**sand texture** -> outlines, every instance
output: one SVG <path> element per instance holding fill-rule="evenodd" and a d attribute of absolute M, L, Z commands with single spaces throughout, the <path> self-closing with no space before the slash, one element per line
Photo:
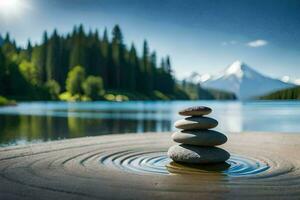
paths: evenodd
<path fill-rule="evenodd" d="M 0 199 L 119 199 L 300 199 L 300 134 L 260 133 L 235 133 L 227 134 L 228 142 L 220 147 L 230 152 L 232 156 L 228 166 L 221 165 L 214 167 L 204 166 L 199 168 L 185 167 L 172 162 L 165 156 L 169 147 L 174 144 L 171 139 L 171 133 L 149 133 L 145 134 L 129 134 L 81 138 L 23 146 L 0 148 Z"/>

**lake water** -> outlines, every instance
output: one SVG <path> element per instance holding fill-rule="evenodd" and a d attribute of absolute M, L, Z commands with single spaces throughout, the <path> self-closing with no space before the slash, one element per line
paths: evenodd
<path fill-rule="evenodd" d="M 173 101 L 167 102 L 138 101 L 134 102 L 87 102 L 77 103 L 55 102 L 43 102 L 21 103 L 17 106 L 13 107 L 0 107 L 0 146 L 4 146 L 38 142 L 71 138 L 109 134 L 128 133 L 158 132 L 174 130 L 173 123 L 178 119 L 182 118 L 177 113 L 180 109 L 196 105 L 205 105 L 213 108 L 213 112 L 210 116 L 215 118 L 219 121 L 219 125 L 216 129 L 225 133 L 228 132 L 257 131 L 282 132 L 300 132 L 300 101 L 253 101 L 249 102 L 227 101 Z"/>

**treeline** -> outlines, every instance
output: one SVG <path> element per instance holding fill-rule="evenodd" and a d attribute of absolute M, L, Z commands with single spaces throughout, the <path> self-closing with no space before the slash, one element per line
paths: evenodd
<path fill-rule="evenodd" d="M 282 90 L 277 91 L 266 95 L 261 97 L 259 97 L 259 99 L 266 100 L 300 100 L 300 86 L 298 86 L 296 87 L 290 88 Z"/>
<path fill-rule="evenodd" d="M 44 32 L 41 43 L 33 45 L 29 40 L 26 48 L 18 47 L 7 33 L 3 40 L 0 36 L 0 95 L 19 100 L 48 100 L 52 99 L 71 100 L 90 100 L 105 99 L 109 100 L 148 99 L 192 99 L 194 94 L 190 91 L 182 84 L 176 81 L 172 71 L 171 61 L 168 55 L 158 60 L 156 52 L 151 50 L 146 40 L 144 42 L 141 51 L 137 50 L 135 44 L 131 44 L 129 47 L 125 45 L 122 31 L 118 25 L 113 28 L 110 38 L 106 28 L 101 35 L 98 30 L 86 32 L 81 24 L 80 26 L 75 26 L 72 32 L 66 35 L 60 35 L 55 29 L 51 34 Z M 197 86 L 196 96 L 200 99 L 207 92 L 199 87 Z M 211 98 L 228 98 L 224 95 L 211 95 Z M 202 90 L 203 95 L 199 95 L 199 90 Z"/>

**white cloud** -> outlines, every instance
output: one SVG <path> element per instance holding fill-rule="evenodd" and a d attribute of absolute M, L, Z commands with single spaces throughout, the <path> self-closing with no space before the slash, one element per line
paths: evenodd
<path fill-rule="evenodd" d="M 265 40 L 259 39 L 257 40 L 251 41 L 246 44 L 247 46 L 255 48 L 264 46 L 268 44 L 269 43 Z"/>

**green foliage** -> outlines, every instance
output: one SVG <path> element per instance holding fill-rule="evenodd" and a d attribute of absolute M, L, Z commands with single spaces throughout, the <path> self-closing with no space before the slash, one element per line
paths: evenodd
<path fill-rule="evenodd" d="M 9 37 L 6 37 L 5 41 L 2 45 L 1 47 L 2 51 L 6 58 L 11 60 L 12 61 L 16 61 L 18 57 L 17 47 L 15 45 L 13 41 L 10 41 Z"/>
<path fill-rule="evenodd" d="M 31 83 L 32 85 L 36 85 L 38 82 L 38 72 L 36 66 L 32 65 L 34 64 L 25 60 L 23 60 L 19 65 L 19 69 L 21 73 L 24 77 L 26 80 L 27 81 Z"/>
<path fill-rule="evenodd" d="M 115 97 L 119 95 L 120 95 L 127 98 L 127 100 L 148 100 L 152 99 L 147 95 L 147 96 L 141 93 L 135 91 L 115 90 L 106 90 L 105 92 L 104 99 L 108 100 L 111 96 L 113 100 L 111 101 L 115 101 Z"/>
<path fill-rule="evenodd" d="M 175 89 L 175 97 L 173 97 L 174 99 L 185 100 L 189 100 L 190 98 L 187 92 L 182 89 L 178 84 L 176 84 Z"/>
<path fill-rule="evenodd" d="M 59 75 L 59 68 L 61 59 L 60 48 L 60 39 L 58 35 L 56 30 L 54 30 L 53 34 L 49 40 L 48 43 L 47 47 L 46 62 L 46 80 L 57 79 L 58 79 Z"/>
<path fill-rule="evenodd" d="M 70 51 L 70 56 L 69 67 L 71 68 L 76 65 L 87 66 L 86 51 L 87 48 L 85 44 L 86 40 L 83 26 L 81 24 L 78 28 L 77 30 L 76 26 L 74 32 L 72 39 L 72 47 Z"/>
<path fill-rule="evenodd" d="M 111 101 L 116 101 L 118 102 L 127 101 L 129 100 L 128 96 L 120 94 L 116 94 L 116 95 L 110 93 L 106 93 L 108 94 L 105 94 L 104 98 L 106 99 L 104 100 Z"/>
<path fill-rule="evenodd" d="M 300 86 L 295 87 L 282 90 L 277 91 L 266 95 L 258 98 L 258 99 L 267 100 L 300 100 Z"/>
<path fill-rule="evenodd" d="M 103 83 L 102 79 L 100 77 L 92 76 L 88 76 L 86 80 L 83 82 L 82 87 L 85 95 L 93 100 L 101 99 L 99 98 L 104 94 Z"/>
<path fill-rule="evenodd" d="M 66 88 L 67 92 L 69 92 L 72 96 L 76 95 L 80 95 L 79 96 L 83 94 L 82 85 L 85 79 L 85 72 L 84 68 L 80 66 L 77 66 L 75 67 L 69 71 L 66 82 Z"/>
<path fill-rule="evenodd" d="M 8 105 L 9 103 L 8 99 L 7 99 L 4 97 L 0 96 L 0 106 Z"/>
<path fill-rule="evenodd" d="M 55 100 L 59 99 L 60 90 L 61 90 L 60 86 L 57 81 L 53 80 L 50 80 L 46 82 L 45 87 L 48 89 L 46 90 L 50 92 L 49 93 L 51 100 Z"/>
<path fill-rule="evenodd" d="M 165 95 L 159 91 L 155 90 L 154 93 L 155 97 L 160 100 L 170 100 L 169 97 Z"/>
<path fill-rule="evenodd" d="M 0 50 L 0 94 L 2 94 L 6 91 L 4 91 L 5 89 L 4 84 L 6 73 L 6 68 L 5 57 L 1 49 Z"/>
<path fill-rule="evenodd" d="M 46 74 L 46 62 L 45 64 L 46 58 L 46 46 L 45 44 L 34 48 L 32 54 L 31 61 L 35 67 L 36 66 L 37 66 L 38 82 L 39 85 L 46 82 L 47 81 Z"/>
<path fill-rule="evenodd" d="M 63 101 L 72 101 L 70 102 L 75 101 L 80 101 L 82 100 L 82 96 L 78 94 L 73 95 L 68 92 L 64 92 L 59 95 L 59 99 Z"/>
<path fill-rule="evenodd" d="M 17 104 L 16 103 L 15 101 L 11 100 L 8 99 L 2 96 L 0 96 L 0 106 L 13 105 Z"/>
<path fill-rule="evenodd" d="M 185 99 L 214 98 L 225 98 L 226 96 L 218 96 L 214 93 L 209 92 L 202 90 L 197 86 L 182 87 L 177 83 L 172 71 L 170 56 L 163 57 L 158 65 L 156 52 L 150 49 L 148 42 L 145 39 L 141 51 L 142 53 L 140 57 L 134 43 L 129 49 L 124 43 L 124 37 L 121 28 L 117 25 L 113 28 L 111 39 L 109 37 L 107 28 L 100 37 L 97 30 L 86 33 L 83 26 L 75 26 L 73 32 L 63 36 L 59 34 L 55 29 L 48 38 L 48 33 L 44 32 L 41 44 L 32 45 L 29 40 L 26 48 L 17 47 L 8 34 L 2 42 L 0 49 L 0 95 L 11 97 L 15 99 L 30 100 L 37 99 L 41 100 L 56 99 L 61 99 L 71 101 L 99 99 L 106 96 L 102 94 L 105 89 L 107 99 L 118 101 L 128 100 Z M 60 88 L 66 88 L 62 95 L 58 95 Z M 88 76 L 87 80 L 84 76 Z"/>

